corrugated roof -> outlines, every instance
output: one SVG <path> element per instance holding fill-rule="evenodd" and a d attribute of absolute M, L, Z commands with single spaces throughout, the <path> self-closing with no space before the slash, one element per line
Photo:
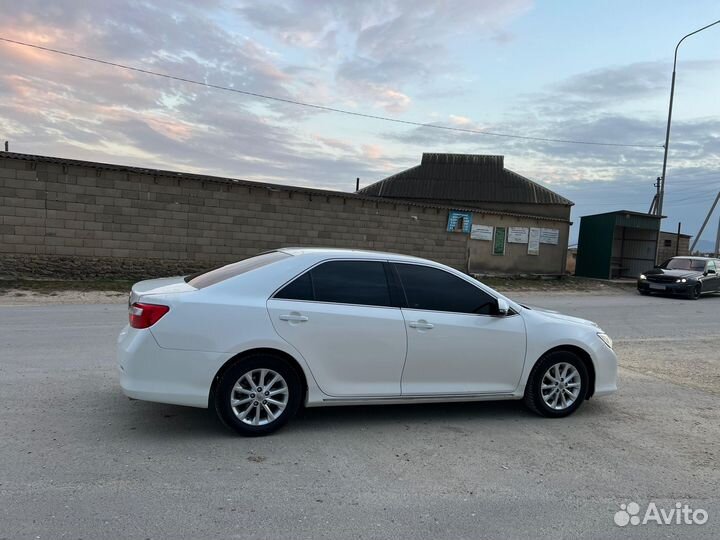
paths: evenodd
<path fill-rule="evenodd" d="M 425 153 L 420 164 L 359 190 L 362 194 L 381 197 L 407 199 L 428 199 L 438 201 L 526 203 L 573 205 L 569 200 L 531 180 L 504 168 L 504 156 L 456 154 L 431 154 Z"/>

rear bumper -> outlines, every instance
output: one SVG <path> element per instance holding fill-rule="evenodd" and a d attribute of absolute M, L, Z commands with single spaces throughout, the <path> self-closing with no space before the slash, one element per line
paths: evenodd
<path fill-rule="evenodd" d="M 117 345 L 117 358 L 120 375 L 120 385 L 124 394 L 131 398 L 156 402 L 207 408 L 210 389 L 213 378 L 224 362 L 224 357 L 217 353 L 211 353 L 160 348 L 150 330 L 138 330 L 126 326 L 119 335 Z"/>

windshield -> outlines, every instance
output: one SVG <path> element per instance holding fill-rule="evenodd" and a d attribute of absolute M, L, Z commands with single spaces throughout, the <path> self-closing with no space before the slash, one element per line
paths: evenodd
<path fill-rule="evenodd" d="M 673 269 L 697 271 L 703 271 L 705 267 L 706 261 L 701 259 L 690 259 L 674 258 L 665 262 L 660 268 Z"/>

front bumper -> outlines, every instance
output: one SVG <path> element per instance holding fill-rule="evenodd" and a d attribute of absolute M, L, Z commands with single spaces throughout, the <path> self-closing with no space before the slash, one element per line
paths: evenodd
<path fill-rule="evenodd" d="M 222 354 L 160 348 L 149 329 L 139 330 L 126 326 L 119 335 L 117 345 L 117 358 L 120 375 L 120 385 L 124 394 L 131 398 L 156 402 L 207 408 L 212 380 L 226 359 Z"/>
<path fill-rule="evenodd" d="M 677 283 L 660 283 L 650 282 L 646 280 L 638 280 L 637 285 L 638 290 L 642 292 L 651 292 L 680 295 L 688 295 L 692 289 L 696 284 L 695 282 Z"/>
<path fill-rule="evenodd" d="M 614 351 L 608 347 L 598 339 L 598 343 L 593 348 L 593 360 L 595 371 L 595 384 L 593 397 L 599 397 L 612 394 L 617 391 L 617 384 L 618 366 L 617 357 Z"/>

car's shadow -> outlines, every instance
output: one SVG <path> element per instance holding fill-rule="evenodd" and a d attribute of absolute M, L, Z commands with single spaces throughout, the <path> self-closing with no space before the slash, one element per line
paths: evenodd
<path fill-rule="evenodd" d="M 407 430 L 428 429 L 444 429 L 460 433 L 472 429 L 517 423 L 554 421 L 538 417 L 524 408 L 521 401 L 494 401 L 423 404 L 324 407 L 301 409 L 296 417 L 276 433 L 288 435 L 306 434 L 327 435 L 345 432 L 380 431 L 391 429 Z M 126 426 L 125 436 L 133 437 L 133 433 L 144 437 L 168 439 L 232 437 L 236 434 L 225 427 L 211 410 L 136 401 L 131 401 L 123 407 L 122 424 Z M 590 400 L 570 418 L 580 418 L 588 414 L 595 415 L 600 404 Z"/>

